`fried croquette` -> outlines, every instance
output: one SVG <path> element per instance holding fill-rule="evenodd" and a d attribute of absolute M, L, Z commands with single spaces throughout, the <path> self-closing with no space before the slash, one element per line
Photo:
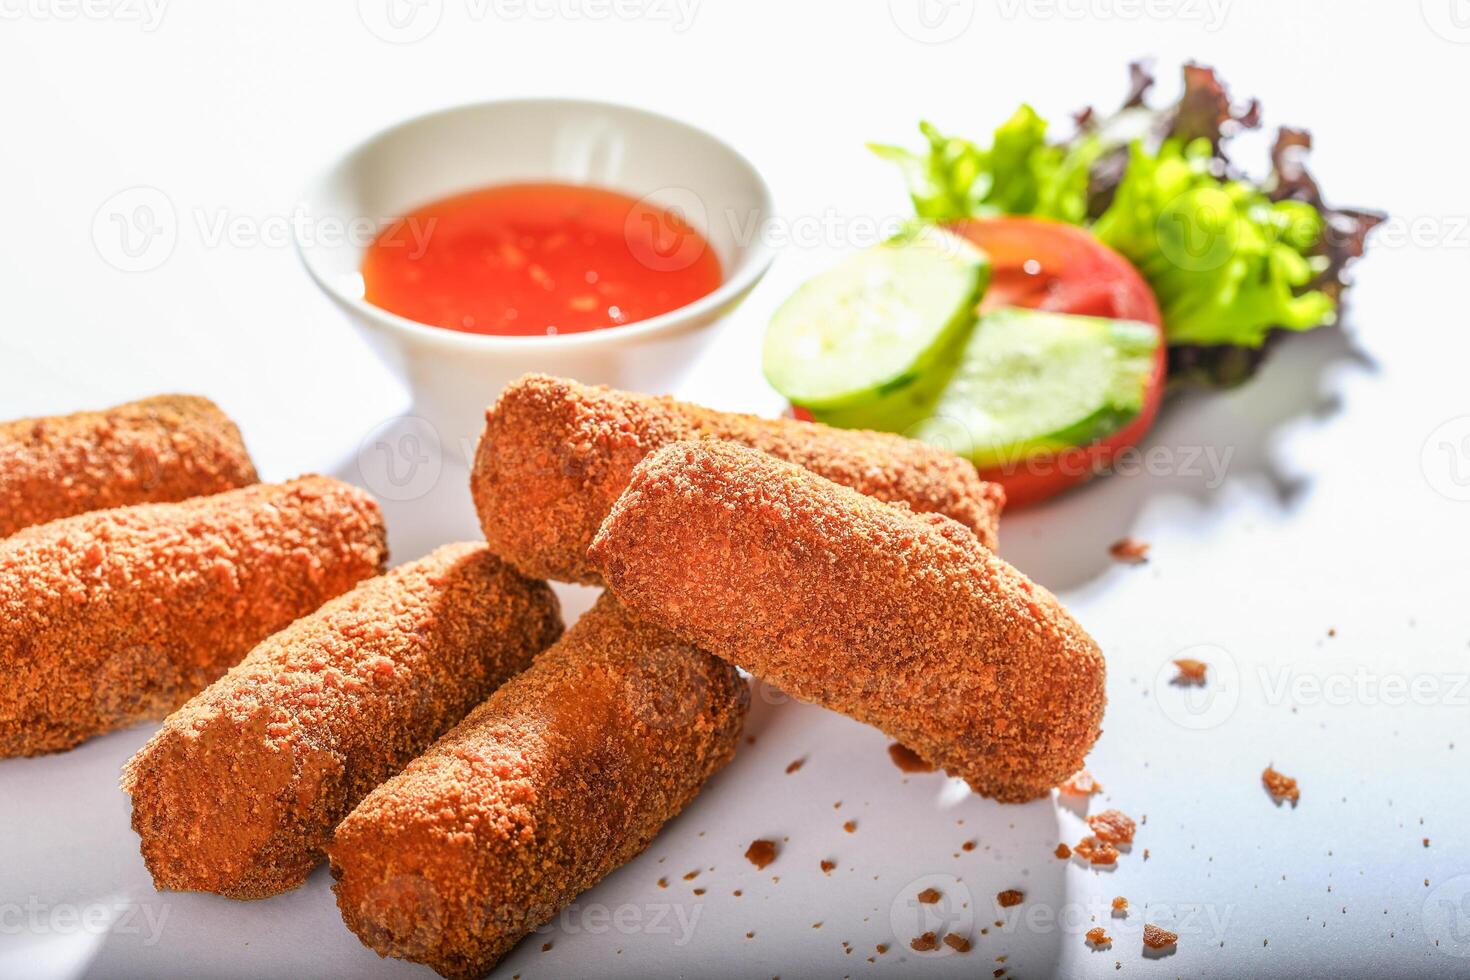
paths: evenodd
<path fill-rule="evenodd" d="M 0 423 L 0 538 L 29 526 L 90 511 L 151 502 L 174 502 L 233 489 L 256 482 L 257 474 L 234 423 L 209 399 L 184 395 L 162 395 L 99 411 Z"/>
<path fill-rule="evenodd" d="M 339 825 L 328 850 L 344 922 L 378 953 L 427 964 L 446 977 L 481 977 L 525 935 L 552 918 L 579 894 L 645 849 L 663 824 L 679 812 L 710 776 L 733 756 L 749 700 L 748 687 L 733 668 L 628 613 L 606 594 L 563 637 L 401 773 L 376 789 Z"/>
<path fill-rule="evenodd" d="M 320 860 L 331 830 L 371 789 L 395 773 L 561 635 L 558 601 L 546 583 L 523 578 L 480 545 L 456 544 L 365 582 L 263 641 L 229 672 L 174 713 L 124 768 L 123 788 L 133 796 L 133 825 L 157 889 L 210 891 L 241 900 L 265 897 L 299 886 Z"/>
<path fill-rule="evenodd" d="M 326 477 L 309 477 L 278 485 L 259 485 L 177 503 L 142 505 L 89 513 L 30 527 L 0 542 L 0 758 L 68 749 L 90 737 L 145 719 L 161 718 L 224 673 L 259 641 L 363 580 L 381 572 L 386 559 L 385 533 L 378 507 L 364 491 Z"/>
<path fill-rule="evenodd" d="M 596 571 L 587 563 L 586 550 L 600 524 L 626 485 L 635 465 L 653 450 L 674 441 L 716 438 L 755 447 L 881 500 L 906 502 L 914 511 L 944 513 L 970 528 L 988 548 L 995 549 L 997 520 L 1005 498 L 1000 486 L 981 480 L 972 464 L 944 450 L 890 434 L 839 429 L 791 419 L 770 419 L 720 412 L 662 397 L 634 394 L 541 375 L 528 375 L 508 386 L 488 413 L 472 474 L 472 490 L 485 535 L 493 550 L 529 575 L 571 582 L 597 583 Z"/>
<path fill-rule="evenodd" d="M 640 465 L 591 546 L 591 558 L 612 590 L 635 613 L 799 697 L 873 724 L 929 762 L 965 779 L 976 792 L 1007 802 L 1035 799 L 1077 770 L 1098 734 L 1105 701 L 1103 655 L 1049 592 L 988 551 L 963 526 L 939 514 L 918 514 L 875 500 L 773 457 L 729 442 L 676 443 L 655 452 Z"/>

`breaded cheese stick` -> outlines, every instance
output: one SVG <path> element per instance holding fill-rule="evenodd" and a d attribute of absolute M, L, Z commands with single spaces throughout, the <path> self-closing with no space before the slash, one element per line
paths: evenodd
<path fill-rule="evenodd" d="M 157 889 L 209 891 L 241 900 L 266 897 L 299 886 L 320 860 L 332 829 L 371 789 L 398 771 L 562 634 L 558 602 L 546 583 L 523 578 L 481 544 L 454 544 L 365 582 L 266 639 L 229 672 L 178 710 L 123 769 L 123 789 L 132 795 L 134 828 Z"/>
<path fill-rule="evenodd" d="M 874 725 L 985 795 L 1009 802 L 1037 797 L 1078 769 L 1098 733 L 1105 700 L 1103 655 L 1051 594 L 982 547 L 962 526 L 938 514 L 916 514 L 884 504 L 768 455 L 735 444 L 707 442 L 670 444 L 641 464 L 592 545 L 591 558 L 610 587 L 633 612 L 775 684 L 788 693 Z"/>
<path fill-rule="evenodd" d="M 595 584 L 597 573 L 586 561 L 586 548 L 639 462 L 651 451 L 672 441 L 717 438 L 760 449 L 881 500 L 906 502 L 915 511 L 944 513 L 970 528 L 992 550 L 996 545 L 996 524 L 1005 498 L 1000 486 L 981 480 L 972 464 L 944 450 L 891 434 L 838 429 L 807 422 L 724 413 L 669 399 L 588 386 L 543 375 L 528 375 L 508 386 L 488 413 L 471 478 L 473 495 L 485 534 L 493 550 L 531 576 Z"/>
<path fill-rule="evenodd" d="M 378 953 L 427 964 L 446 977 L 481 977 L 525 935 L 550 919 L 582 892 L 644 850 L 658 832 L 733 755 L 748 704 L 748 687 L 732 667 L 631 616 L 606 594 L 563 637 L 405 770 L 376 789 L 339 825 L 328 849 L 338 902 L 347 926 Z"/>
<path fill-rule="evenodd" d="M 265 637 L 381 570 L 386 559 L 385 533 L 378 507 L 365 492 L 329 477 L 308 477 L 278 485 L 257 485 L 209 497 L 92 512 L 28 528 L 0 542 L 0 754 L 0 758 L 68 749 L 88 738 L 144 719 L 161 718 L 214 680 Z"/>
<path fill-rule="evenodd" d="M 0 422 L 0 538 L 25 527 L 90 511 L 151 502 L 173 502 L 241 487 L 256 482 L 257 474 L 235 425 L 212 401 L 195 395 L 161 395 L 95 412 Z"/>

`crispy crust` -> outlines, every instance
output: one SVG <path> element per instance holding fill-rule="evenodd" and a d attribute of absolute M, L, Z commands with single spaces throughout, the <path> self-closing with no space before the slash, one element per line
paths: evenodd
<path fill-rule="evenodd" d="M 749 700 L 747 685 L 730 666 L 631 616 L 606 594 L 563 637 L 404 771 L 375 790 L 340 824 L 328 849 L 339 907 L 349 928 L 377 952 L 426 964 L 448 977 L 480 977 L 520 940 L 600 879 L 638 854 L 734 752 Z"/>
<path fill-rule="evenodd" d="M 99 411 L 0 423 L 0 538 L 28 526 L 91 511 L 150 502 L 174 502 L 197 496 L 218 493 L 257 482 L 257 474 L 234 423 L 213 402 L 198 396 L 162 395 Z"/>
<path fill-rule="evenodd" d="M 259 485 L 178 503 L 147 504 L 85 514 L 31 527 L 0 541 L 0 725 L 0 758 L 63 750 L 93 736 L 145 719 L 160 718 L 217 678 L 262 639 L 382 569 L 386 558 L 385 532 L 377 505 L 363 491 L 327 477 L 309 477 L 279 485 Z"/>
<path fill-rule="evenodd" d="M 996 548 L 996 525 L 1005 497 L 999 485 L 982 481 L 970 463 L 946 451 L 891 434 L 837 429 L 814 423 L 725 413 L 670 399 L 589 386 L 542 375 L 528 375 L 508 386 L 488 414 L 472 474 L 472 492 L 490 547 L 530 576 L 596 584 L 598 575 L 586 560 L 586 551 L 598 527 L 627 484 L 635 465 L 652 451 L 673 441 L 714 438 L 755 447 L 881 500 L 906 502 L 915 511 L 944 513 L 973 530 L 988 548 Z"/>
<path fill-rule="evenodd" d="M 299 886 L 322 857 L 331 830 L 371 789 L 398 771 L 562 633 L 558 602 L 547 584 L 521 577 L 481 545 L 455 544 L 364 583 L 266 639 L 223 677 L 181 708 L 123 769 L 123 789 L 133 795 L 133 825 L 157 889 L 210 891 L 242 900 L 265 897 Z"/>
<path fill-rule="evenodd" d="M 1006 802 L 1035 798 L 1077 770 L 1098 734 L 1105 701 L 1103 657 L 1093 641 L 1046 591 L 985 549 L 962 526 L 937 514 L 919 515 L 885 504 L 762 453 L 731 444 L 708 442 L 671 444 L 643 461 L 591 546 L 590 557 L 615 593 L 636 613 L 800 697 L 875 725 L 925 759 L 964 779 L 978 792 Z"/>

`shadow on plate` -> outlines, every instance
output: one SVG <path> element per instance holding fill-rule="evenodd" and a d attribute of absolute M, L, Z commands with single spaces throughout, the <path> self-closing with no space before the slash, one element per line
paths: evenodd
<path fill-rule="evenodd" d="M 1125 462 L 1128 470 L 1103 476 L 1042 506 L 1002 516 L 1001 552 L 1008 560 L 1051 590 L 1081 587 L 1111 566 L 1110 544 L 1128 535 L 1151 497 L 1186 496 L 1207 513 L 1230 484 L 1264 484 L 1283 511 L 1295 508 L 1309 487 L 1309 479 L 1293 469 L 1272 447 L 1273 436 L 1302 419 L 1325 421 L 1341 411 L 1341 395 L 1327 386 L 1332 371 L 1350 364 L 1372 373 L 1378 366 L 1344 329 L 1324 329 L 1289 338 L 1277 348 L 1258 376 L 1240 388 L 1220 392 L 1196 390 L 1179 392 L 1167 399 L 1148 439 Z"/>

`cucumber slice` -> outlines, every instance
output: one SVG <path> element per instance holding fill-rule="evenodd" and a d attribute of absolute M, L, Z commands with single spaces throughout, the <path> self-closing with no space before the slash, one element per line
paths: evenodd
<path fill-rule="evenodd" d="M 910 437 L 944 446 L 985 468 L 1093 443 L 1123 428 L 1143 409 L 1160 335 L 1155 327 L 1146 323 L 1009 308 L 985 315 L 967 341 L 952 375 L 920 420 L 906 427 Z"/>
<path fill-rule="evenodd" d="M 793 403 L 811 409 L 835 409 L 862 403 L 911 384 L 975 325 L 977 303 L 989 280 L 990 268 L 986 255 L 964 239 L 936 227 L 928 226 L 857 254 L 804 284 L 774 313 L 765 337 L 763 368 L 769 382 Z"/>

